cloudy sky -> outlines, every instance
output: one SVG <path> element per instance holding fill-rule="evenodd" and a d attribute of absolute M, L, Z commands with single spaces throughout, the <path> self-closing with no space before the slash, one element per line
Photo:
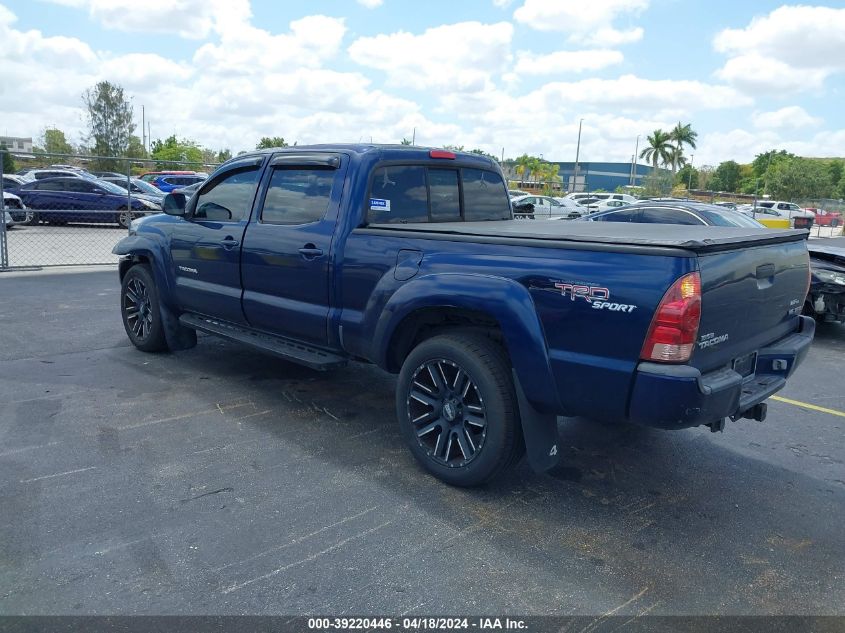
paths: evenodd
<path fill-rule="evenodd" d="M 574 160 L 578 123 L 583 118 L 581 161 L 630 161 L 636 138 L 682 119 L 701 134 L 694 164 L 714 164 L 730 158 L 747 162 L 758 152 L 777 147 L 810 156 L 845 156 L 845 9 L 841 0 L 823 5 L 788 5 L 760 0 L 335 0 L 0 0 L 0 134 L 38 137 L 46 126 L 59 126 L 77 143 L 85 132 L 80 93 L 102 78 L 121 84 L 132 97 L 139 124 L 142 103 L 151 122 L 153 139 L 175 134 L 214 148 L 251 149 L 260 136 L 280 136 L 301 142 L 396 142 L 416 131 L 417 144 L 477 146 L 497 155 L 542 154 L 547 160 Z"/>

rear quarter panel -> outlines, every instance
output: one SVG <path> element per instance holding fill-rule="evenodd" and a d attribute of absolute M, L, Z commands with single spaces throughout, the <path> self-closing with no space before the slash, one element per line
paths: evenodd
<path fill-rule="evenodd" d="M 344 349 L 384 366 L 381 350 L 388 346 L 392 328 L 410 311 L 428 306 L 454 306 L 486 311 L 500 323 L 513 363 L 529 398 L 539 408 L 565 414 L 611 418 L 624 417 L 631 380 L 653 312 L 672 281 L 695 267 L 695 258 L 573 249 L 515 246 L 399 236 L 386 236 L 353 231 L 346 241 L 343 266 L 340 321 Z M 422 254 L 419 272 L 409 280 L 399 281 L 394 273 L 399 250 L 417 250 Z M 595 288 L 594 295 L 605 298 L 606 305 L 595 309 L 591 301 L 566 289 L 567 285 Z"/>

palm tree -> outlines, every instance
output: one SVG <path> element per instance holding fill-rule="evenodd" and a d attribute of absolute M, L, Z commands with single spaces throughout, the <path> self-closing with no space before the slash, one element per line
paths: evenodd
<path fill-rule="evenodd" d="M 683 124 L 679 121 L 677 125 L 673 128 L 669 134 L 671 140 L 675 145 L 677 152 L 673 154 L 677 158 L 683 157 L 683 149 L 684 145 L 689 145 L 692 149 L 696 149 L 696 142 L 698 134 L 691 128 L 691 124 Z M 681 162 L 672 161 L 672 168 L 673 176 L 676 172 L 678 167 L 683 166 Z"/>
<path fill-rule="evenodd" d="M 660 129 L 656 129 L 652 134 L 647 136 L 647 141 L 648 145 L 640 152 L 640 157 L 652 163 L 654 174 L 657 170 L 658 163 L 666 164 L 669 160 L 669 152 L 672 147 L 670 134 Z"/>
<path fill-rule="evenodd" d="M 678 169 L 684 167 L 688 162 L 686 158 L 683 154 L 683 150 L 675 146 L 669 146 L 666 165 L 671 165 L 673 173 L 674 175 Z"/>

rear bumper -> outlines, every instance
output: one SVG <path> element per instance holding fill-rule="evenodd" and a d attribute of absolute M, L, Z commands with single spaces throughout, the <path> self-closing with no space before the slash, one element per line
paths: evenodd
<path fill-rule="evenodd" d="M 756 371 L 753 375 L 745 378 L 729 367 L 703 374 L 696 368 L 686 365 L 665 365 L 643 362 L 637 368 L 629 409 L 629 420 L 637 424 L 667 429 L 677 429 L 713 423 L 730 416 L 739 416 L 781 389 L 806 356 L 814 335 L 815 322 L 807 317 L 800 317 L 799 327 L 796 331 L 758 351 Z"/>

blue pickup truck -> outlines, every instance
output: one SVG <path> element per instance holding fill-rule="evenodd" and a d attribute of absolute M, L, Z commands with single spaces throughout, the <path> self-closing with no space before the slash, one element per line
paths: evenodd
<path fill-rule="evenodd" d="M 113 251 L 120 256 L 121 312 L 130 341 L 142 351 L 180 350 L 195 346 L 197 330 L 220 336 L 319 370 L 354 361 L 369 362 L 397 375 L 396 410 L 401 434 L 423 468 L 450 484 L 469 486 L 486 482 L 526 454 L 534 469 L 548 469 L 558 462 L 557 416 L 578 416 L 672 429 L 705 425 L 721 431 L 727 418 L 765 419 L 767 398 L 782 388 L 805 356 L 814 334 L 814 322 L 801 314 L 810 279 L 804 231 L 717 227 L 515 220 L 499 165 L 483 156 L 413 147 L 366 145 L 319 145 L 265 150 L 237 157 L 220 166 L 190 199 L 179 193 L 166 196 L 163 213 L 138 219 Z"/>

